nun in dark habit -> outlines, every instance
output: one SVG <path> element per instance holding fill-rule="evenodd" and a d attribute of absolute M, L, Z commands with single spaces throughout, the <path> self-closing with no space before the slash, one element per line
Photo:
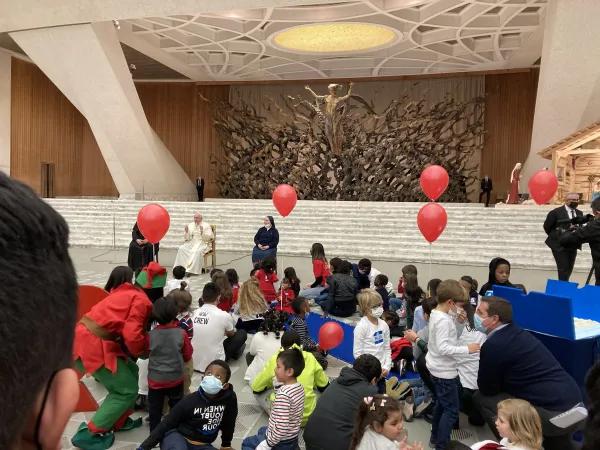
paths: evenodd
<path fill-rule="evenodd" d="M 153 245 L 147 241 L 141 232 L 136 221 L 136 222 L 132 230 L 132 240 L 129 247 L 128 262 L 128 266 L 135 271 L 144 268 L 151 262 L 155 260 L 155 256 L 158 254 L 159 248 L 159 243 L 155 244 L 153 250 Z"/>
<path fill-rule="evenodd" d="M 267 256 L 271 255 L 276 256 L 279 239 L 279 235 L 278 231 L 275 227 L 273 216 L 268 216 L 264 218 L 264 226 L 258 230 L 254 238 L 255 246 L 252 255 L 252 260 L 253 264 L 262 261 Z"/>

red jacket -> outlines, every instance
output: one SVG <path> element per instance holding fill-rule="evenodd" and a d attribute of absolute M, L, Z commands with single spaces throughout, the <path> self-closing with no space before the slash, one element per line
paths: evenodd
<path fill-rule="evenodd" d="M 274 283 L 279 281 L 275 272 L 268 274 L 265 273 L 264 270 L 260 269 L 255 273 L 254 277 L 259 280 L 259 287 L 264 296 L 266 301 L 270 303 L 277 298 L 277 294 L 274 287 Z"/>
<path fill-rule="evenodd" d="M 145 328 L 152 311 L 152 304 L 144 292 L 136 288 L 129 282 L 110 292 L 112 293 L 96 305 L 85 315 L 107 331 L 121 337 L 129 352 L 134 356 L 139 356 L 145 352 Z M 74 360 L 81 358 L 86 372 L 91 374 L 103 366 L 114 373 L 117 368 L 117 357 L 126 357 L 120 344 L 113 341 L 103 340 L 91 333 L 85 325 L 78 323 L 75 330 L 75 338 L 73 352 Z"/>
<path fill-rule="evenodd" d="M 278 297 L 279 305 L 276 309 L 285 311 L 291 314 L 294 314 L 292 307 L 292 302 L 295 297 L 294 291 L 290 289 L 278 292 Z"/>
<path fill-rule="evenodd" d="M 392 360 L 393 360 L 397 359 L 403 347 L 412 347 L 412 344 L 405 338 L 401 338 L 397 340 L 392 342 L 391 341 L 390 347 L 391 345 L 392 355 Z"/>

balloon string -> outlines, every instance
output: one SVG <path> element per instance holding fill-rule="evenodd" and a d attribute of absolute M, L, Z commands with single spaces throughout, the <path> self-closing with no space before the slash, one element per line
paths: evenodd
<path fill-rule="evenodd" d="M 429 260 L 429 278 L 431 281 L 432 277 L 432 243 L 430 243 L 429 252 L 430 259 Z"/>

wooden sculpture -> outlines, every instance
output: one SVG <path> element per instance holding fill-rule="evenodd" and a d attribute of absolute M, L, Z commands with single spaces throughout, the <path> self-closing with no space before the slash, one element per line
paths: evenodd
<path fill-rule="evenodd" d="M 394 100 L 381 113 L 377 113 L 373 104 L 352 93 L 350 84 L 347 95 L 339 97 L 339 85 L 330 85 L 330 96 L 318 96 L 309 88 L 314 97 L 314 104 L 300 97 L 284 97 L 281 106 L 271 98 L 264 106 L 271 118 L 259 116 L 252 106 L 242 103 L 236 106 L 227 101 L 210 103 L 216 129 L 225 150 L 224 160 L 213 158 L 213 175 L 224 198 L 268 199 L 279 184 L 287 182 L 296 188 L 299 199 L 321 200 L 402 201 L 427 201 L 419 185 L 420 172 L 429 164 L 439 164 L 447 169 L 451 183 L 440 201 L 451 202 L 467 202 L 467 188 L 476 181 L 478 167 L 469 162 L 472 154 L 483 146 L 484 126 L 483 121 L 484 97 L 458 102 L 449 95 L 426 109 L 424 98 L 407 103 L 408 94 Z M 327 105 L 321 109 L 323 100 Z"/>

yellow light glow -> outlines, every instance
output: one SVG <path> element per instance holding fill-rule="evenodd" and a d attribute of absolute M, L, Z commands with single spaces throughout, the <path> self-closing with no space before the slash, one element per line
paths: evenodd
<path fill-rule="evenodd" d="M 353 23 L 329 23 L 303 26 L 286 30 L 276 35 L 273 40 L 276 45 L 286 49 L 309 53 L 332 53 L 353 52 L 381 47 L 395 40 L 398 35 L 391 30 L 377 25 Z"/>

